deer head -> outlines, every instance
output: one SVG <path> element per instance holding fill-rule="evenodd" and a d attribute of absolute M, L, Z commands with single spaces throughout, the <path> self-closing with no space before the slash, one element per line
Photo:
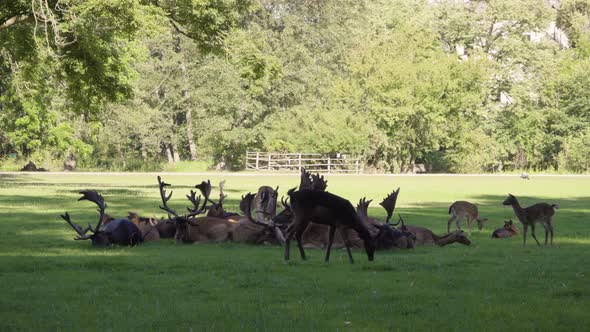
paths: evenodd
<path fill-rule="evenodd" d="M 160 206 L 161 209 L 167 212 L 176 225 L 176 231 L 175 238 L 177 242 L 181 242 L 190 235 L 189 232 L 189 227 L 190 219 L 207 210 L 207 204 L 211 190 L 210 181 L 204 181 L 194 187 L 200 190 L 204 197 L 203 202 L 200 208 L 199 207 L 201 196 L 196 197 L 196 192 L 190 189 L 190 195 L 186 195 L 187 199 L 192 203 L 193 207 L 187 207 L 188 214 L 180 215 L 174 210 L 170 208 L 167 204 L 172 196 L 173 192 L 172 190 L 167 196 L 165 187 L 170 186 L 170 184 L 163 182 L 159 175 L 158 178 L 159 190 L 163 205 Z"/>
<path fill-rule="evenodd" d="M 279 224 L 276 224 L 272 218 L 269 222 L 264 222 L 263 219 L 255 219 L 252 217 L 251 208 L 253 204 L 253 201 L 256 196 L 251 193 L 249 193 L 244 196 L 242 196 L 242 200 L 240 204 L 240 207 L 245 216 L 247 216 L 249 221 L 257 225 L 262 226 L 266 229 L 267 232 L 272 232 L 275 236 L 279 243 L 283 244 L 285 243 L 285 239 L 281 229 L 280 230 Z M 258 201 L 254 203 L 258 206 Z"/>
<path fill-rule="evenodd" d="M 507 194 L 510 195 L 504 200 L 502 204 L 505 205 L 513 205 L 518 204 L 516 197 L 511 194 Z"/>
<path fill-rule="evenodd" d="M 87 200 L 95 203 L 98 207 L 99 217 L 98 222 L 94 228 L 89 224 L 84 230 L 81 226 L 72 222 L 68 212 L 61 216 L 76 232 L 79 235 L 73 239 L 77 240 L 84 240 L 91 239 L 93 246 L 106 246 L 111 244 L 109 238 L 108 234 L 101 230 L 100 229 L 101 224 L 105 218 L 105 214 L 106 204 L 102 196 L 95 191 L 89 190 L 79 192 L 83 195 L 78 201 Z M 90 230 L 91 234 L 87 234 Z"/>

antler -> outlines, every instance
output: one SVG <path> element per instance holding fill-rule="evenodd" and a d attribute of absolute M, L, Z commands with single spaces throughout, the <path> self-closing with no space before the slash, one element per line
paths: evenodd
<path fill-rule="evenodd" d="M 195 188 L 199 189 L 201 193 L 205 198 L 205 203 L 208 201 L 212 203 L 213 204 L 215 204 L 215 202 L 211 201 L 209 197 L 210 197 L 211 189 L 211 185 L 210 180 L 207 180 L 207 182 L 203 181 L 199 184 L 194 186 L 196 187 Z"/>
<path fill-rule="evenodd" d="M 359 202 L 357 206 L 357 214 L 362 217 L 364 218 L 368 218 L 368 207 L 372 200 L 367 201 L 366 198 L 367 197 L 364 197 L 360 199 Z"/>
<path fill-rule="evenodd" d="M 167 203 L 170 199 L 174 191 L 170 191 L 170 193 L 167 197 L 165 187 L 171 185 L 168 183 L 166 183 L 162 181 L 160 176 L 157 177 L 157 178 L 159 186 L 160 195 L 163 203 L 163 207 L 161 204 L 159 207 L 170 215 L 171 213 L 174 217 L 178 218 L 178 215 L 175 210 L 174 210 L 169 207 L 168 207 Z"/>
<path fill-rule="evenodd" d="M 317 173 L 315 175 L 311 175 L 312 181 L 312 190 L 317 191 L 325 191 L 327 187 L 327 180 L 324 179 L 324 176 L 320 176 L 320 175 L 321 174 Z"/>
<path fill-rule="evenodd" d="M 312 178 L 311 174 L 303 168 L 301 168 L 301 177 L 300 181 L 299 190 L 311 190 L 313 189 Z"/>
<path fill-rule="evenodd" d="M 249 221 L 257 225 L 263 226 L 272 229 L 275 233 L 275 235 L 280 243 L 283 244 L 285 243 L 285 239 L 283 234 L 279 227 L 275 225 L 274 221 L 267 223 L 256 220 L 252 217 L 251 212 L 252 200 L 254 199 L 255 195 L 249 192 L 249 193 L 242 197 L 242 201 L 240 203 L 240 208 L 242 212 L 246 215 Z"/>
<path fill-rule="evenodd" d="M 390 224 L 389 223 L 394 211 L 398 195 L 399 195 L 400 188 L 398 186 L 398 189 L 390 194 L 385 198 L 384 197 L 383 201 L 379 204 L 386 210 L 387 214 L 386 224 Z M 398 224 L 393 224 L 396 225 Z"/>
<path fill-rule="evenodd" d="M 105 215 L 106 204 L 103 197 L 94 190 L 85 190 L 85 191 L 78 192 L 83 195 L 78 201 L 87 200 L 95 203 L 98 207 L 97 211 L 99 212 L 99 219 L 95 229 L 89 228 L 94 233 L 98 232 Z"/>
<path fill-rule="evenodd" d="M 220 192 L 219 197 L 220 197 L 219 200 L 218 204 L 222 205 L 224 199 L 228 196 L 223 193 L 223 192 L 225 181 L 225 180 L 221 181 L 220 180 L 219 187 Z"/>
<path fill-rule="evenodd" d="M 86 235 L 86 233 L 90 230 L 92 230 L 90 225 L 85 229 L 84 230 L 78 225 L 72 222 L 70 216 L 68 212 L 66 212 L 65 215 L 61 215 L 62 218 L 76 231 L 79 236 L 73 239 L 78 240 L 85 240 L 91 237 L 93 235 Z"/>

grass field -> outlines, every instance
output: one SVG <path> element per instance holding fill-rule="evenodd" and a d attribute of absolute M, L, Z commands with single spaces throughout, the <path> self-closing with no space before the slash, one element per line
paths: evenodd
<path fill-rule="evenodd" d="M 590 213 L 590 177 L 534 177 L 528 182 L 515 177 L 446 177 L 328 176 L 328 189 L 355 202 L 363 195 L 375 200 L 369 214 L 384 218 L 384 212 L 376 203 L 392 190 L 401 187 L 397 210 L 409 224 L 425 226 L 440 234 L 446 229 L 447 209 L 453 200 L 464 199 L 479 203 L 482 216 L 492 219 L 482 232 L 474 231 L 471 246 L 423 247 L 414 250 L 377 252 L 375 262 L 369 263 L 363 251 L 354 251 L 355 265 L 348 264 L 345 251 L 335 251 L 329 264 L 324 264 L 322 251 L 308 249 L 309 261 L 301 261 L 295 249 L 290 263 L 283 262 L 281 247 L 258 247 L 228 243 L 216 245 L 175 245 L 171 240 L 130 248 L 95 249 L 86 241 L 73 241 L 74 232 L 57 215 L 69 210 L 74 221 L 83 224 L 96 221 L 97 215 L 93 203 L 76 201 L 81 189 L 96 189 L 104 195 L 110 215 L 123 216 L 130 210 L 161 216 L 156 180 L 154 175 L 20 175 L 0 174 L 0 330 L 173 330 L 186 331 L 218 330 L 222 331 L 251 330 L 357 330 L 376 331 L 405 330 L 469 331 L 490 330 L 588 330 L 590 325 L 590 226 L 587 220 Z M 522 247 L 522 237 L 492 241 L 490 234 L 507 215 L 515 219 L 512 210 L 501 205 L 508 192 L 517 196 L 523 205 L 546 201 L 561 205 L 555 217 L 555 247 L 537 247 L 531 237 L 526 247 Z M 264 184 L 280 186 L 280 194 L 297 184 L 298 176 L 234 176 L 225 174 L 228 210 L 237 210 L 239 196 Z M 185 193 L 204 176 L 166 175 L 164 180 L 176 186 L 171 205 L 180 209 L 186 205 Z M 537 227 L 538 239 L 544 238 L 542 227 Z M 221 178 L 213 173 L 210 177 L 215 184 Z"/>

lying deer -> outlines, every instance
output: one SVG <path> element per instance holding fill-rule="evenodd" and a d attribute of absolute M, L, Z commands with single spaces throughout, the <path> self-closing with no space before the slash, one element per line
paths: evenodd
<path fill-rule="evenodd" d="M 358 215 L 350 202 L 342 197 L 323 191 L 302 190 L 296 191 L 292 188 L 288 193 L 291 202 L 290 208 L 293 214 L 293 220 L 289 225 L 286 232 L 285 243 L 285 260 L 289 260 L 290 256 L 290 240 L 294 234 L 298 244 L 301 257 L 304 261 L 306 258 L 305 252 L 303 247 L 302 236 L 310 222 L 327 225 L 330 225 L 329 235 L 329 239 L 326 251 L 325 262 L 329 261 L 330 253 L 335 232 L 338 228 L 344 240 L 350 262 L 353 263 L 349 240 L 347 234 L 344 230 L 348 228 L 355 230 L 363 241 L 369 261 L 373 261 L 375 248 L 375 239 L 371 236 L 369 231 Z"/>
<path fill-rule="evenodd" d="M 448 222 L 448 227 L 447 232 L 450 233 L 450 226 L 454 219 L 456 223 L 458 229 L 461 230 L 460 221 L 465 217 L 467 218 L 468 232 L 471 235 L 471 227 L 473 220 L 477 220 L 478 229 L 481 230 L 488 219 L 480 217 L 477 206 L 469 202 L 465 201 L 455 201 L 449 208 L 449 212 L 448 212 L 451 216 Z"/>
<path fill-rule="evenodd" d="M 528 228 L 530 225 L 532 230 L 532 235 L 538 245 L 541 246 L 535 235 L 535 223 L 541 223 L 545 230 L 545 245 L 547 245 L 549 232 L 551 236 L 551 245 L 553 245 L 553 236 L 554 232 L 552 223 L 552 219 L 555 213 L 555 210 L 559 208 L 558 204 L 538 203 L 525 208 L 521 207 L 516 197 L 511 194 L 507 198 L 503 201 L 502 205 L 511 205 L 517 217 L 523 226 L 523 245 L 526 245 L 526 239 Z"/>
<path fill-rule="evenodd" d="M 415 246 L 430 245 L 445 246 L 449 244 L 456 243 L 460 243 L 466 245 L 470 245 L 471 241 L 467 238 L 462 230 L 458 230 L 441 236 L 435 234 L 430 230 L 426 228 L 417 226 L 406 225 L 406 230 L 414 234 L 415 238 Z M 403 220 L 400 214 L 400 220 L 404 221 Z"/>
<path fill-rule="evenodd" d="M 501 228 L 497 229 L 493 232 L 491 237 L 494 238 L 506 238 L 514 236 L 519 234 L 519 230 L 510 218 L 509 220 L 505 221 L 504 222 L 504 226 Z"/>
<path fill-rule="evenodd" d="M 241 198 L 240 207 L 245 216 L 238 219 L 237 224 L 233 231 L 232 241 L 251 244 L 263 244 L 267 243 L 276 244 L 284 244 L 285 240 L 281 229 L 281 225 L 275 223 L 272 219 L 276 210 L 276 191 L 270 187 L 262 186 L 256 195 L 249 193 Z M 252 217 L 252 205 L 262 209 L 257 211 L 256 218 Z M 260 216 L 262 215 L 272 218 L 268 222 Z M 268 202 L 274 198 L 275 203 Z"/>
<path fill-rule="evenodd" d="M 73 223 L 68 212 L 60 216 L 79 234 L 74 240 L 84 240 L 91 239 L 93 246 L 106 246 L 114 244 L 121 245 L 129 245 L 133 246 L 143 242 L 142 234 L 136 225 L 127 219 L 117 219 L 107 218 L 105 213 L 106 205 L 102 196 L 95 191 L 88 190 L 80 192 L 83 196 L 77 200 L 87 200 L 95 203 L 98 207 L 99 216 L 98 221 L 94 229 L 90 224 L 84 229 L 77 224 Z M 102 228 L 101 225 L 104 221 L 108 221 Z M 93 234 L 86 234 L 90 231 Z"/>
<path fill-rule="evenodd" d="M 146 242 L 155 241 L 159 241 L 161 237 L 157 227 L 160 221 L 154 218 L 150 218 L 140 217 L 138 213 L 134 212 L 129 212 L 127 219 L 134 223 L 138 227 L 142 234 L 143 240 Z"/>
<path fill-rule="evenodd" d="M 194 218 L 198 215 L 207 211 L 207 202 L 209 201 L 210 187 L 210 182 L 204 182 L 196 186 L 204 196 L 203 203 L 199 208 L 201 197 L 196 198 L 196 193 L 192 189 L 189 195 L 186 196 L 192 204 L 194 208 L 187 208 L 188 213 L 180 216 L 174 209 L 170 208 L 167 204 L 173 194 L 172 190 L 168 196 L 164 188 L 171 185 L 162 181 L 159 175 L 158 180 L 160 194 L 163 204 L 160 208 L 171 214 L 176 225 L 175 239 L 177 243 L 197 243 L 222 242 L 230 239 L 234 224 L 230 221 L 222 218 L 208 217 Z"/>

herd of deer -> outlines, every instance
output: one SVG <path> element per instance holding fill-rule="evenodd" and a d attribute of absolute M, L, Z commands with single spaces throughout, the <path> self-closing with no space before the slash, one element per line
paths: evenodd
<path fill-rule="evenodd" d="M 472 222 L 476 221 L 480 231 L 487 219 L 481 218 L 475 205 L 466 201 L 456 201 L 449 207 L 448 233 L 440 236 L 423 227 L 406 225 L 400 214 L 396 224 L 391 221 L 400 189 L 393 191 L 380 204 L 387 212 L 385 223 L 368 216 L 368 207 L 372 200 L 361 199 L 355 209 L 348 200 L 326 191 L 327 183 L 323 176 L 302 170 L 299 188 L 289 190 L 287 199 L 281 198 L 283 210 L 277 214 L 278 187 L 261 186 L 256 194 L 249 193 L 242 197 L 240 204 L 241 214 L 225 211 L 223 204 L 225 197 L 223 180 L 219 185 L 219 199 L 215 202 L 211 197 L 211 183 L 204 181 L 194 187 L 200 191 L 199 197 L 193 189 L 186 196 L 191 205 L 183 215 L 168 206 L 173 192 L 167 193 L 165 188 L 171 185 L 157 177 L 162 204 L 160 208 L 168 213 L 168 218 L 157 219 L 140 217 L 137 213 L 129 213 L 127 218 L 114 219 L 105 213 L 106 205 L 102 196 L 95 191 L 88 190 L 80 192 L 83 196 L 79 199 L 93 202 L 98 206 L 99 220 L 94 228 L 89 224 L 85 229 L 73 222 L 67 212 L 61 216 L 78 234 L 76 240 L 91 239 L 93 245 L 102 246 L 115 244 L 132 246 L 145 241 L 157 241 L 163 238 L 174 238 L 177 243 L 214 243 L 228 241 L 252 244 L 264 244 L 285 245 L 284 257 L 287 261 L 290 256 L 290 242 L 294 235 L 302 259 L 306 259 L 304 248 L 326 248 L 325 262 L 329 261 L 332 246 L 346 248 L 349 260 L 353 262 L 351 248 L 364 248 L 371 262 L 374 257 L 375 250 L 413 248 L 420 245 L 434 245 L 443 246 L 453 243 L 470 245 L 470 241 L 461 229 L 460 221 L 466 218 L 470 235 Z M 545 203 L 539 203 L 523 209 L 514 195 L 510 195 L 502 204 L 512 206 L 517 217 L 523 225 L 523 244 L 526 244 L 527 229 L 531 226 L 533 239 L 540 245 L 535 235 L 535 223 L 541 223 L 545 229 L 545 245 L 549 232 L 553 243 L 553 233 L 552 218 L 558 206 Z M 492 238 L 504 238 L 514 236 L 520 232 L 511 220 L 507 220 L 503 228 L 493 231 Z M 455 220 L 458 230 L 451 232 L 450 228 Z"/>

